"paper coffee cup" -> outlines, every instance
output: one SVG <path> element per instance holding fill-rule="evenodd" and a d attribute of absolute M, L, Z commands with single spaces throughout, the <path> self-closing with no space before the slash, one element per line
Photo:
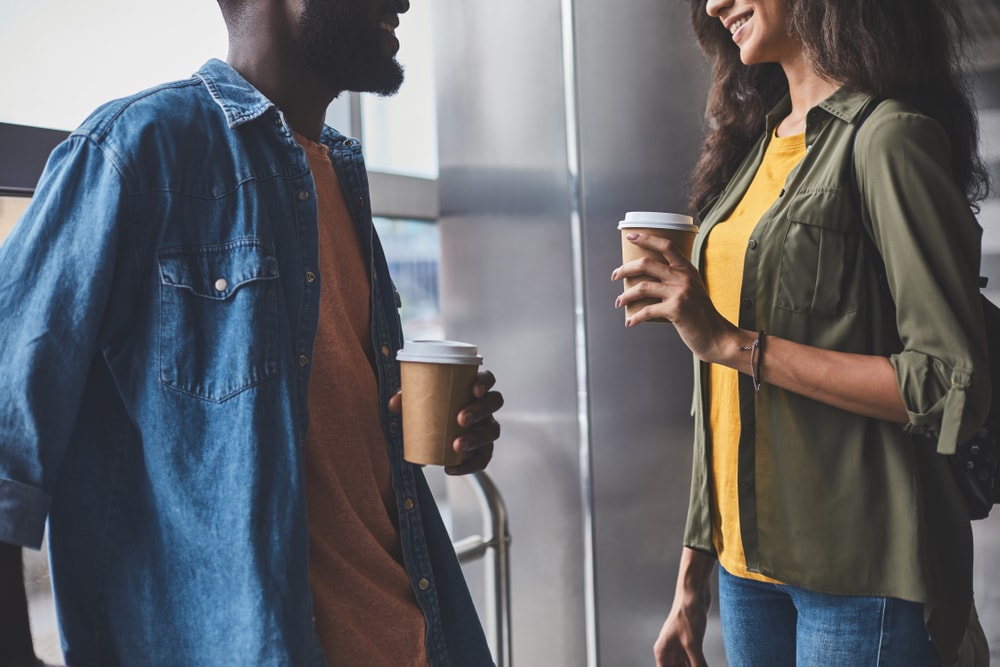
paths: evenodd
<path fill-rule="evenodd" d="M 619 222 L 618 227 L 621 231 L 622 259 L 624 263 L 647 256 L 659 262 L 664 262 L 661 254 L 642 248 L 629 241 L 625 236 L 634 232 L 644 233 L 652 236 L 670 239 L 676 248 L 690 261 L 693 243 L 698 229 L 691 216 L 662 212 L 637 211 L 626 213 L 625 219 Z M 646 306 L 657 303 L 657 299 L 640 299 L 626 305 L 625 316 L 630 317 Z M 643 281 L 657 281 L 649 276 L 626 277 L 623 284 L 626 289 Z M 665 321 L 661 317 L 650 321 Z"/>
<path fill-rule="evenodd" d="M 464 456 L 452 449 L 453 441 L 465 430 L 457 424 L 457 413 L 472 401 L 472 388 L 482 361 L 476 346 L 468 343 L 443 340 L 416 340 L 405 342 L 404 346 L 397 354 L 401 374 L 404 459 L 412 463 L 451 466 L 462 464 Z"/>

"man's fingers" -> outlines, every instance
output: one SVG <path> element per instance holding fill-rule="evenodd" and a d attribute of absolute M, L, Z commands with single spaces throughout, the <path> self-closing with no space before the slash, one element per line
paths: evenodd
<path fill-rule="evenodd" d="M 489 391 L 474 403 L 460 411 L 457 418 L 460 426 L 467 427 L 474 425 L 489 418 L 504 405 L 504 400 L 501 393 L 494 391 Z"/>

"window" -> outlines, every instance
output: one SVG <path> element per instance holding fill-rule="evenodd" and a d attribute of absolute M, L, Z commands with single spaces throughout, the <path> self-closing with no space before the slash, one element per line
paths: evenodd
<path fill-rule="evenodd" d="M 13 227 L 15 223 L 29 203 L 30 199 L 26 197 L 9 197 L 0 196 L 0 243 L 2 243 Z"/>
<path fill-rule="evenodd" d="M 379 218 L 374 221 L 387 257 L 391 276 L 400 296 L 404 335 L 408 339 L 431 339 L 443 337 L 443 324 L 441 316 L 439 282 L 440 239 L 438 225 L 422 221 Z"/>
<path fill-rule="evenodd" d="M 135 2 L 131 0 L 94 0 L 84 3 L 69 0 L 31 0 L 31 2 L 0 2 L 0 121 L 22 125 L 69 130 L 77 126 L 91 111 L 104 102 L 166 81 L 188 77 L 210 57 L 224 58 L 227 50 L 226 32 L 217 3 L 211 0 L 173 0 L 168 3 Z"/>
<path fill-rule="evenodd" d="M 405 69 L 405 81 L 399 92 L 389 99 L 370 95 L 361 95 L 362 140 L 369 169 L 436 179 L 438 173 L 435 93 L 433 71 L 433 48 L 431 10 L 432 2 L 414 2 L 408 12 L 401 16 L 397 34 L 401 44 L 398 59 Z"/>
<path fill-rule="evenodd" d="M 0 87 L 0 129 L 5 147 L 17 146 L 16 155 L 8 155 L 27 177 L 13 179 L 0 169 L 0 190 L 29 193 L 28 184 L 34 182 L 49 151 L 62 136 L 39 128 L 71 131 L 99 104 L 162 82 L 187 77 L 211 57 L 224 58 L 227 50 L 226 32 L 217 3 L 204 0 L 184 0 L 152 5 L 123 0 L 95 0 L 85 5 L 69 0 L 35 0 L 29 3 L 2 3 L 0 11 Z M 432 221 L 437 217 L 437 141 L 434 96 L 431 2 L 415 3 L 401 18 L 399 59 L 407 74 L 399 94 L 389 99 L 367 94 L 342 95 L 331 106 L 326 120 L 341 132 L 361 138 L 370 174 L 374 212 L 397 221 L 379 223 L 384 246 L 408 252 L 415 239 L 428 258 L 421 271 L 437 270 L 437 233 Z M 398 290 L 411 294 L 404 305 L 407 335 L 440 335 L 440 316 L 430 314 L 429 303 L 437 307 L 437 296 L 428 297 L 432 280 L 410 263 L 402 263 L 394 274 Z M 11 199 L 0 211 L 0 239 L 6 235 L 28 200 Z"/>

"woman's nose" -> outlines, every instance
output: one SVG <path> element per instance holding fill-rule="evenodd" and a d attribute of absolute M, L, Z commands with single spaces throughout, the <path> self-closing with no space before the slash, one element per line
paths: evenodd
<path fill-rule="evenodd" d="M 728 7 L 732 5 L 732 0 L 708 0 L 706 6 L 706 11 L 708 15 L 716 18 L 720 17 L 721 13 Z"/>

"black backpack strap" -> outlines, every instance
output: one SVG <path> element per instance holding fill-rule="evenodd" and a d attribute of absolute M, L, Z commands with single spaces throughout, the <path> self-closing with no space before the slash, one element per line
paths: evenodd
<path fill-rule="evenodd" d="M 863 212 L 864 208 L 857 177 L 856 158 L 856 146 L 858 134 L 863 123 L 886 98 L 875 96 L 868 101 L 856 120 L 849 163 L 850 185 L 852 200 L 859 222 L 864 229 L 864 236 L 870 251 L 871 259 L 876 263 L 878 279 L 880 286 L 887 294 L 889 293 L 888 284 L 884 262 L 869 229 L 865 225 L 863 219 Z"/>
<path fill-rule="evenodd" d="M 886 98 L 880 97 L 872 97 L 866 104 L 855 122 L 854 136 L 852 138 L 852 148 L 849 168 L 850 172 L 850 185 L 853 199 L 856 209 L 860 215 L 863 208 L 860 193 L 857 177 L 856 160 L 856 150 L 857 136 L 862 125 L 874 111 Z"/>

